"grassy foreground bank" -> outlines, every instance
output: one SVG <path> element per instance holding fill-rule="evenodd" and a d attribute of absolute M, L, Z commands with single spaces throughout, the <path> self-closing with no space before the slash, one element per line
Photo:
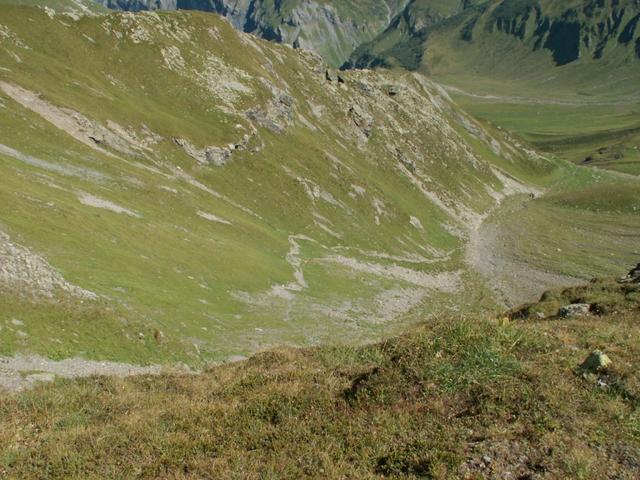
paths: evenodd
<path fill-rule="evenodd" d="M 244 362 L 218 367 L 200 375 L 170 375 L 126 379 L 98 378 L 58 382 L 19 395 L 0 397 L 0 475 L 4 478 L 570 478 L 637 478 L 640 473 L 640 308 L 640 285 L 600 281 L 582 287 L 544 294 L 539 305 L 529 305 L 530 318 L 516 321 L 448 317 L 416 327 L 402 336 L 369 346 L 267 351 Z M 564 319 L 551 316 L 560 304 L 579 300 L 608 307 L 585 317 Z M 575 368 L 595 349 L 603 350 L 614 363 L 605 369 L 590 375 L 580 374 Z"/>

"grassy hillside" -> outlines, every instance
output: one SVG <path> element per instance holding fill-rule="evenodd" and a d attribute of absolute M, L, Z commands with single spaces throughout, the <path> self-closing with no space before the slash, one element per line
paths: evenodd
<path fill-rule="evenodd" d="M 635 479 L 640 472 L 640 405 L 638 284 L 619 285 L 612 280 L 603 280 L 578 289 L 545 293 L 542 302 L 527 309 L 554 315 L 562 304 L 580 298 L 615 306 L 615 313 L 566 319 L 556 318 L 499 322 L 471 317 L 444 317 L 412 329 L 408 334 L 369 346 L 270 351 L 239 364 L 222 366 L 200 375 L 167 375 L 126 379 L 90 378 L 79 381 L 63 381 L 16 396 L 0 398 L 0 474 L 8 478 L 505 478 Z M 599 370 L 581 370 L 577 367 L 595 350 L 602 350 L 613 363 Z"/>
<path fill-rule="evenodd" d="M 0 424 L 0 478 L 638 478 L 640 472 L 639 357 L 640 283 L 606 278 L 579 285 L 592 276 L 619 275 L 640 258 L 640 177 L 565 161 L 605 139 L 633 138 L 632 115 L 620 118 L 609 109 L 616 102 L 629 112 L 629 85 L 594 93 L 591 103 L 559 103 L 525 81 L 517 99 L 506 86 L 496 101 L 491 77 L 479 77 L 474 90 L 466 90 L 471 73 L 445 88 L 418 73 L 402 71 L 330 71 L 317 55 L 242 34 L 221 17 L 200 12 L 103 13 L 66 2 L 50 7 L 0 4 L 0 390 Z M 601 368 L 579 369 L 589 355 L 612 361 Z M 584 111 L 599 112 L 607 124 L 595 129 L 585 120 Z M 530 114 L 539 102 L 550 125 Z M 474 111 L 476 119 L 456 105 L 448 91 Z M 588 164 L 606 165 L 608 150 Z M 433 16 L 447 5 L 433 2 Z M 570 102 L 583 94 L 566 91 Z M 545 144 L 550 156 L 533 150 Z M 526 305 L 495 315 L 522 302 Z"/>
<path fill-rule="evenodd" d="M 441 89 L 418 75 L 351 71 L 337 81 L 327 81 L 323 64 L 313 55 L 251 38 L 212 14 L 177 12 L 88 16 L 76 19 L 35 8 L 4 6 L 0 80 L 1 230 L 8 236 L 2 247 L 23 254 L 2 277 L 2 356 L 24 350 L 57 359 L 76 356 L 134 362 L 185 362 L 191 366 L 235 357 L 274 345 L 366 340 L 401 328 L 424 314 L 469 304 L 476 308 L 493 307 L 489 296 L 477 301 L 481 280 L 467 268 L 464 245 L 478 222 L 506 194 L 530 191 L 528 185 L 550 183 L 562 174 L 555 163 L 528 152 L 499 130 L 485 128 L 458 109 Z M 97 295 L 93 300 L 68 294 L 73 285 Z M 47 287 L 52 271 L 64 278 Z M 44 264 L 28 255 L 44 256 Z"/>

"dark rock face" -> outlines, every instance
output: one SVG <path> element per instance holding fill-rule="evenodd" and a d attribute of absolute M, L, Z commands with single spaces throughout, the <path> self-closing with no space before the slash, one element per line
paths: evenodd
<path fill-rule="evenodd" d="M 631 270 L 626 276 L 621 279 L 620 278 L 621 283 L 640 283 L 640 262 L 636 267 Z"/>
<path fill-rule="evenodd" d="M 619 43 L 626 45 L 633 41 L 638 24 L 640 21 L 640 13 L 627 22 L 618 39 Z"/>
<path fill-rule="evenodd" d="M 544 48 L 551 51 L 555 62 L 558 66 L 565 65 L 574 61 L 580 57 L 580 24 L 577 22 L 569 22 L 562 21 L 552 24 L 546 40 L 544 44 Z"/>
<path fill-rule="evenodd" d="M 538 19 L 541 15 L 540 8 L 537 0 L 521 0 L 519 1 L 504 1 L 496 7 L 491 16 L 492 21 L 487 24 L 487 30 L 492 31 L 497 30 L 501 32 L 509 34 L 521 39 L 524 39 L 527 32 L 527 23 L 530 17 L 535 14 Z"/>

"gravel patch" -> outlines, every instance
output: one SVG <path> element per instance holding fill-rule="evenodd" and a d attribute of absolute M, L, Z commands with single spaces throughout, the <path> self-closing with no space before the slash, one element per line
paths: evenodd
<path fill-rule="evenodd" d="M 53 381 L 56 377 L 67 378 L 74 378 L 94 376 L 110 376 L 125 377 L 135 375 L 157 375 L 161 373 L 162 367 L 158 365 L 146 366 L 140 366 L 124 363 L 104 361 L 95 361 L 78 358 L 73 358 L 56 361 L 47 359 L 37 355 L 17 355 L 13 357 L 0 357 L 0 388 L 13 392 L 18 392 L 33 387 L 39 383 Z"/>

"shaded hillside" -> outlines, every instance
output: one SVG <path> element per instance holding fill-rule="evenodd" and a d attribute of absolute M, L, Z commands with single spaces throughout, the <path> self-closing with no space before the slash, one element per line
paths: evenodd
<path fill-rule="evenodd" d="M 482 43 L 486 54 L 494 56 L 505 50 L 503 35 L 516 39 L 532 52 L 540 51 L 551 57 L 556 65 L 561 66 L 580 60 L 596 60 L 609 58 L 640 59 L 640 30 L 637 26 L 640 18 L 640 6 L 636 0 L 616 1 L 583 0 L 567 2 L 532 0 L 509 0 L 450 3 L 449 7 L 439 12 L 439 5 L 427 0 L 417 0 L 410 3 L 385 32 L 371 42 L 361 45 L 346 66 L 364 67 L 372 65 L 394 66 L 399 65 L 414 70 L 423 65 L 424 52 L 432 47 L 427 38 L 432 34 L 462 40 L 455 45 L 464 52 L 465 44 Z M 479 66 L 482 70 L 483 57 L 476 57 L 476 62 L 468 68 Z M 507 61 L 507 51 L 503 59 Z"/>

